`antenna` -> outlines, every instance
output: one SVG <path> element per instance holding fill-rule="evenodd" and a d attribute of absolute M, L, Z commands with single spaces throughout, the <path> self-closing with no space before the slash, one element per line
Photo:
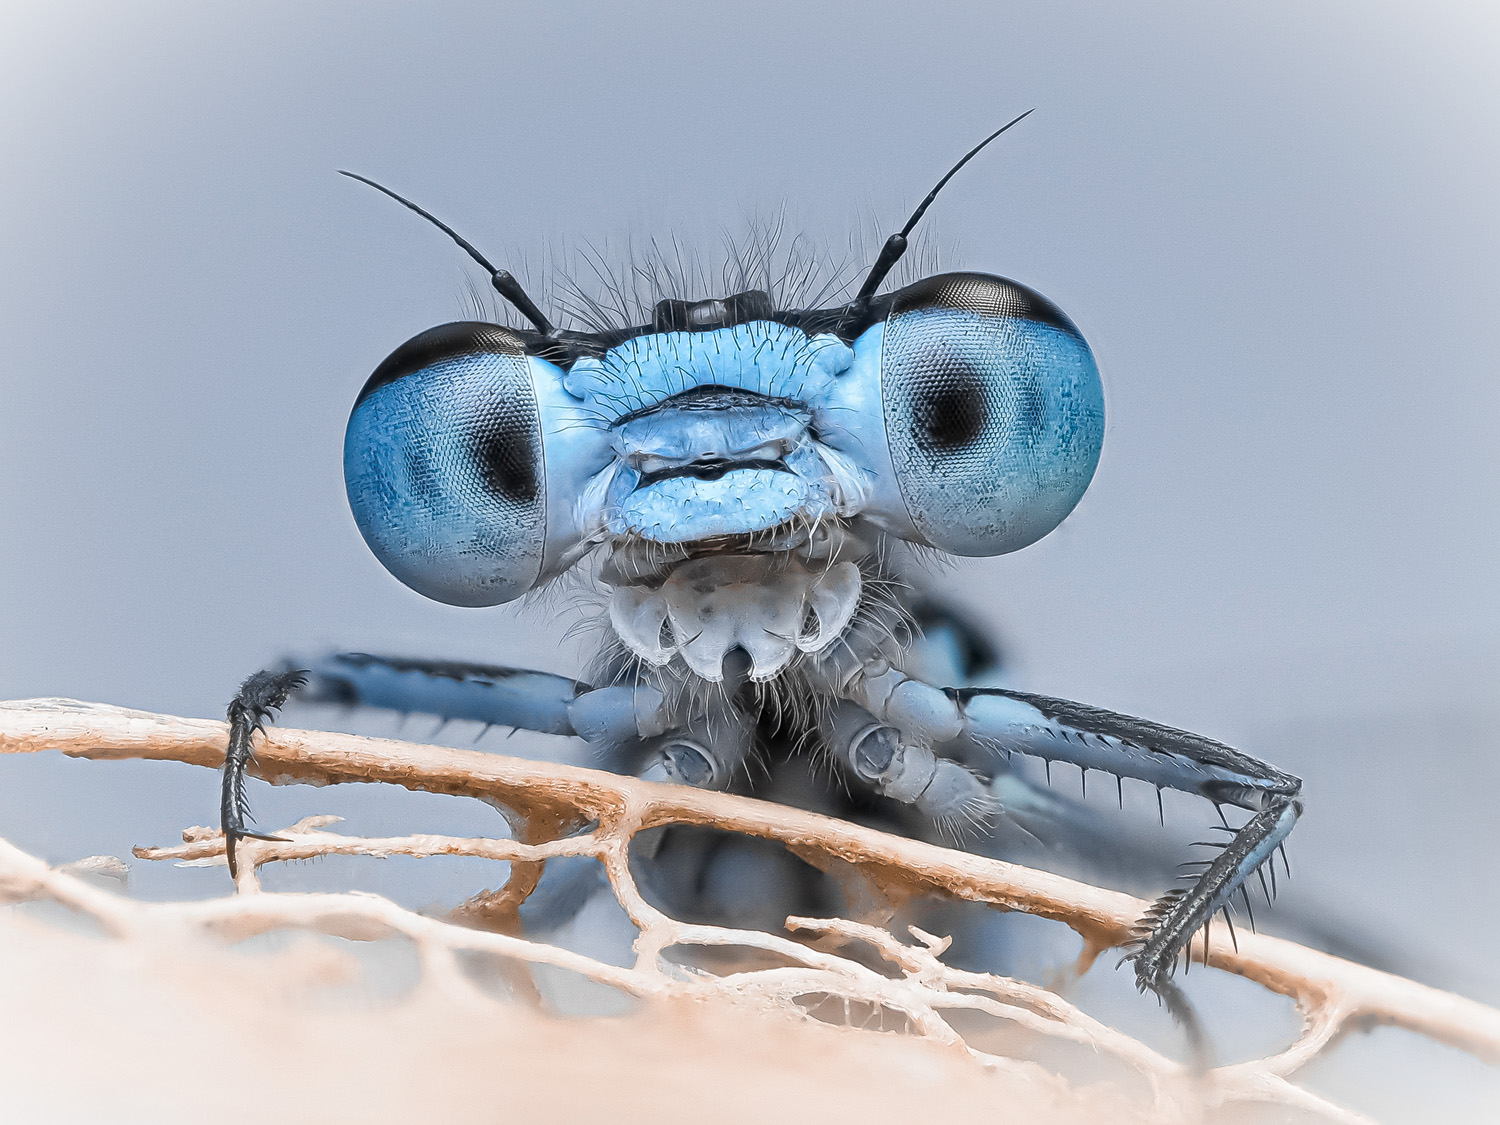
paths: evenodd
<path fill-rule="evenodd" d="M 383 193 L 427 220 L 444 232 L 477 263 L 491 275 L 492 285 L 501 296 L 512 305 L 544 335 L 555 336 L 556 330 L 509 272 L 495 267 L 471 244 L 454 230 L 418 205 L 367 177 L 340 169 L 340 174 L 370 186 Z"/>
<path fill-rule="evenodd" d="M 916 209 L 900 232 L 892 235 L 885 243 L 875 263 L 856 297 L 856 302 L 868 302 L 889 272 L 905 252 L 908 246 L 907 237 L 918 223 L 939 192 L 958 171 L 993 140 L 1032 113 L 1033 109 L 1021 114 L 991 134 L 971 150 L 949 170 Z"/>

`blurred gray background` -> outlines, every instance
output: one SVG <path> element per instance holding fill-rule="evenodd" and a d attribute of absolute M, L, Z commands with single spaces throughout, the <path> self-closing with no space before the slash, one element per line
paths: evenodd
<path fill-rule="evenodd" d="M 333 171 L 352 167 L 418 199 L 502 263 L 531 268 L 580 244 L 615 250 L 650 237 L 706 246 L 785 205 L 789 226 L 842 250 L 853 233 L 894 227 L 965 148 L 1023 108 L 1038 111 L 954 180 L 928 218 L 945 262 L 1014 276 L 1056 299 L 1091 340 L 1107 384 L 1109 431 L 1094 489 L 1057 534 L 1018 555 L 956 566 L 942 587 L 1003 635 L 1021 686 L 1145 715 L 1224 738 L 1306 777 L 1308 812 L 1292 841 L 1294 907 L 1344 920 L 1426 979 L 1500 1002 L 1494 863 L 1500 666 L 1500 406 L 1495 327 L 1500 291 L 1500 14 L 1491 4 L 1107 3 L 764 3 L 744 4 L 15 4 L 0 5 L 0 638 L 0 696 L 67 695 L 189 715 L 217 715 L 242 676 L 283 654 L 338 646 L 580 669 L 581 646 L 557 641 L 552 609 L 458 610 L 426 602 L 388 577 L 363 546 L 343 500 L 340 441 L 352 398 L 381 357 L 418 330 L 468 315 L 470 267 L 437 231 Z M 215 780 L 204 771 L 83 765 L 46 758 L 0 762 L 0 832 L 55 859 L 157 839 L 214 815 Z M 286 805 L 299 816 L 328 804 L 303 792 Z"/>

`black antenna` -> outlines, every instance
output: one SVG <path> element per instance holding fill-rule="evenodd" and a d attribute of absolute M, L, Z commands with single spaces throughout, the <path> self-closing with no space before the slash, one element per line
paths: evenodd
<path fill-rule="evenodd" d="M 451 228 L 421 207 L 371 179 L 352 172 L 340 170 L 340 174 L 372 187 L 398 202 L 435 225 L 452 239 L 477 263 L 491 274 L 492 285 L 501 296 L 512 305 L 544 335 L 555 336 L 556 330 L 525 292 L 510 272 L 495 267 L 470 243 Z"/>
<path fill-rule="evenodd" d="M 856 296 L 856 302 L 868 302 L 890 271 L 905 252 L 908 246 L 907 237 L 918 223 L 939 192 L 958 171 L 993 140 L 1032 113 L 1033 109 L 1023 113 L 997 130 L 982 141 L 953 166 L 916 209 L 900 232 L 892 235 L 885 243 L 877 260 Z"/>

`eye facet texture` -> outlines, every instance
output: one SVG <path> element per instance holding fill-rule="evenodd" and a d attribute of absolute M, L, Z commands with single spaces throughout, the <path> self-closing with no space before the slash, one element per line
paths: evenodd
<path fill-rule="evenodd" d="M 1089 484 L 1099 458 L 1103 434 L 1103 390 L 1091 352 L 1076 328 L 1047 298 L 1012 281 L 986 274 L 952 273 L 926 279 L 897 292 L 885 325 L 881 366 L 881 390 L 892 465 L 911 520 L 930 545 L 961 555 L 992 555 L 1020 549 L 1047 534 L 1072 510 Z"/>
<path fill-rule="evenodd" d="M 453 605 L 482 606 L 507 602 L 528 590 L 540 574 L 545 543 L 545 476 L 537 401 L 529 364 L 520 341 L 503 327 L 464 321 L 428 330 L 400 347 L 378 367 L 358 397 L 346 430 L 345 475 L 349 501 L 362 535 L 381 563 L 406 585 L 428 597 Z"/>

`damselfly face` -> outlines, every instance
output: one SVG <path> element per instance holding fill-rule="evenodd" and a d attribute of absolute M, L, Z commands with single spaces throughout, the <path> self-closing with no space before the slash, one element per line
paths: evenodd
<path fill-rule="evenodd" d="M 1045 297 L 1012 281 L 976 272 L 931 277 L 879 299 L 824 310 L 776 310 L 759 290 L 711 301 L 659 303 L 653 325 L 604 334 L 528 332 L 479 323 L 449 324 L 418 335 L 380 365 L 359 396 L 348 427 L 345 461 L 349 497 L 361 531 L 383 564 L 407 585 L 442 602 L 474 606 L 506 602 L 559 574 L 597 546 L 610 553 L 601 575 L 613 586 L 610 620 L 630 651 L 653 665 L 680 657 L 698 675 L 717 681 L 724 653 L 737 646 L 750 653 L 755 680 L 773 676 L 799 652 L 820 651 L 846 628 L 862 597 L 859 565 L 882 534 L 960 555 L 992 555 L 1023 548 L 1053 529 L 1079 501 L 1097 465 L 1103 433 L 1103 395 L 1092 354 L 1075 326 Z"/>

